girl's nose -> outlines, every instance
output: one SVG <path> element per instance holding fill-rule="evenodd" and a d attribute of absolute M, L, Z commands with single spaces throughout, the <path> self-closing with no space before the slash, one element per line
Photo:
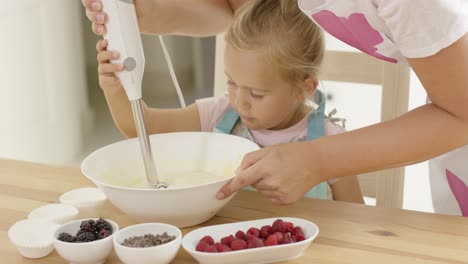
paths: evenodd
<path fill-rule="evenodd" d="M 249 96 L 248 91 L 247 91 L 244 89 L 239 89 L 236 99 L 236 104 L 239 109 L 239 111 L 245 111 L 249 109 L 250 108 L 250 104 L 248 96 Z"/>

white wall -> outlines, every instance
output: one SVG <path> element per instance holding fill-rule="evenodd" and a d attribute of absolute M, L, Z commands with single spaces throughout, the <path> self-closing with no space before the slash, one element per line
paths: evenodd
<path fill-rule="evenodd" d="M 80 1 L 32 0 L 3 1 L 0 10 L 0 23 L 2 59 L 0 65 L 0 157 L 58 164 L 71 161 L 81 150 L 85 130 L 89 127 L 91 114 L 87 101 L 87 95 L 80 14 L 82 10 Z"/>

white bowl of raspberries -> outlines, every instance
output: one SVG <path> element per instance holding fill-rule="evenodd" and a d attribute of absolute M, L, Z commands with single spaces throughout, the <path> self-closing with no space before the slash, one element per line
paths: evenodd
<path fill-rule="evenodd" d="M 89 264 L 104 263 L 106 259 L 113 251 L 113 236 L 119 230 L 119 226 L 114 222 L 108 219 L 97 218 L 85 219 L 72 221 L 61 226 L 54 232 L 54 245 L 56 250 L 63 258 L 72 263 Z"/>
<path fill-rule="evenodd" d="M 289 260 L 301 256 L 304 251 L 317 236 L 319 232 L 319 228 L 313 223 L 305 219 L 285 217 L 273 218 L 210 226 L 197 229 L 185 235 L 182 242 L 183 248 L 199 262 L 203 264 L 218 263 L 228 264 L 229 263 L 268 263 Z"/>

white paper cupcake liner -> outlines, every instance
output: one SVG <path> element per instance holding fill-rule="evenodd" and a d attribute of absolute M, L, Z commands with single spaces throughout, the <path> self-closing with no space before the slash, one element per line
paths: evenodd
<path fill-rule="evenodd" d="M 77 208 L 71 205 L 65 204 L 48 204 L 50 205 L 43 206 L 35 209 L 28 214 L 28 219 L 42 220 L 57 224 L 63 224 L 77 219 L 79 212 Z"/>
<path fill-rule="evenodd" d="M 107 200 L 107 199 L 103 192 L 97 188 L 78 188 L 65 193 L 59 199 L 62 204 L 66 204 L 74 206 L 78 209 L 79 213 L 77 218 L 81 219 L 86 218 L 97 218 L 101 216 L 102 210 Z"/>
<path fill-rule="evenodd" d="M 98 201 L 78 203 L 74 205 L 79 211 L 78 218 L 76 219 L 93 218 L 98 218 L 102 216 L 102 212 L 105 204 L 106 204 L 106 200 L 102 201 Z"/>
<path fill-rule="evenodd" d="M 54 250 L 53 239 L 53 234 L 59 225 L 40 220 L 25 219 L 14 224 L 8 231 L 8 236 L 10 240 L 17 248 L 21 255 L 28 258 L 41 258 L 47 256 Z"/>

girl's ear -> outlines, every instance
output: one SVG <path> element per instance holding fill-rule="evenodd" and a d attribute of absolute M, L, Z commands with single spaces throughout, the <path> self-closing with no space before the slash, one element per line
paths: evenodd
<path fill-rule="evenodd" d="M 313 96 L 317 88 L 318 84 L 318 80 L 315 78 L 311 76 L 308 76 L 307 78 L 303 80 L 301 84 L 299 96 L 300 96 L 299 100 L 304 100 Z"/>

